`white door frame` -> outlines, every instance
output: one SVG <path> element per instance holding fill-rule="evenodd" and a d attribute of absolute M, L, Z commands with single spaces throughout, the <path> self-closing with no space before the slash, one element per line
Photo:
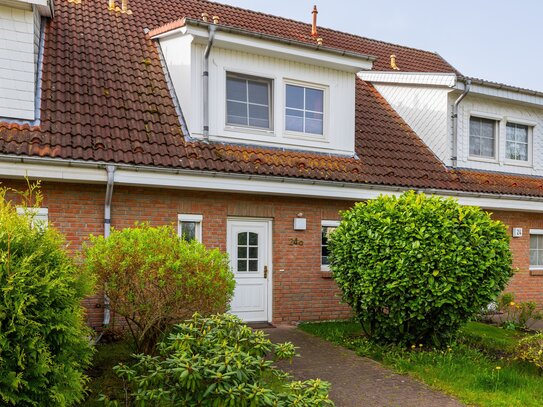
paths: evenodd
<path fill-rule="evenodd" d="M 273 233 L 272 229 L 273 225 L 273 219 L 269 218 L 247 217 L 227 217 L 227 222 L 226 226 L 227 230 L 227 252 L 231 246 L 231 238 L 229 227 L 231 222 L 241 222 L 245 221 L 250 222 L 263 222 L 267 223 L 268 234 L 267 238 L 268 244 L 267 243 L 268 257 L 268 273 L 266 281 L 267 297 L 267 322 L 271 323 L 273 318 L 273 246 Z"/>

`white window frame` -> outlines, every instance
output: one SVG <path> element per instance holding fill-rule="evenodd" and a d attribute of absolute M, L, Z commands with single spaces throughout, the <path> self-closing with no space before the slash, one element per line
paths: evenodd
<path fill-rule="evenodd" d="M 500 124 L 503 118 L 502 116 L 494 115 L 486 113 L 476 112 L 471 112 L 468 118 L 467 129 L 467 134 L 468 138 L 467 143 L 467 151 L 469 160 L 488 162 L 495 163 L 499 161 L 500 153 L 499 147 L 500 145 L 499 141 L 500 137 Z M 490 120 L 494 121 L 494 156 L 490 157 L 473 155 L 471 153 L 471 133 L 470 126 L 472 117 L 474 119 L 481 119 Z"/>
<path fill-rule="evenodd" d="M 543 270 L 543 265 L 534 265 L 534 267 L 531 263 L 531 242 L 530 242 L 529 251 L 529 270 Z M 530 235 L 530 241 L 531 239 L 532 235 L 537 236 L 539 236 L 543 235 L 543 229 L 530 229 L 529 233 Z"/>
<path fill-rule="evenodd" d="M 321 267 L 321 271 L 327 272 L 331 271 L 329 265 L 323 265 L 322 262 L 322 228 L 325 227 L 338 227 L 340 223 L 340 221 L 334 220 L 322 220 L 321 223 L 321 227 L 319 231 L 320 233 L 321 242 L 319 246 L 320 248 L 320 252 L 319 252 Z"/>
<path fill-rule="evenodd" d="M 225 129 L 230 130 L 237 129 L 268 133 L 273 133 L 274 125 L 274 79 L 272 78 L 239 72 L 232 70 L 225 70 L 224 93 L 224 117 Z M 243 80 L 267 83 L 268 87 L 268 101 L 269 125 L 267 128 L 233 123 L 228 123 L 228 94 L 227 89 L 229 77 L 238 78 Z M 250 105 L 247 94 L 247 108 Z"/>
<path fill-rule="evenodd" d="M 31 224 L 32 228 L 36 226 L 36 221 L 38 221 L 42 227 L 48 227 L 48 221 L 49 223 L 48 214 L 48 208 L 23 207 L 16 207 L 17 215 L 23 215 L 30 214 L 33 218 Z"/>
<path fill-rule="evenodd" d="M 178 214 L 178 235 L 182 237 L 182 230 L 181 226 L 182 222 L 191 222 L 196 223 L 195 233 L 195 237 L 198 242 L 202 243 L 202 228 L 203 216 L 199 214 Z"/>
<path fill-rule="evenodd" d="M 329 87 L 325 85 L 300 81 L 289 79 L 285 79 L 283 82 L 283 90 L 282 115 L 283 124 L 282 128 L 284 137 L 289 138 L 317 141 L 328 141 L 328 131 L 329 109 Z M 318 134 L 299 132 L 286 129 L 286 124 L 287 94 L 286 90 L 288 85 L 295 86 L 323 91 L 323 135 Z"/>
<path fill-rule="evenodd" d="M 509 118 L 509 117 L 505 119 L 505 125 L 504 144 L 505 148 L 504 155 L 505 163 L 509 165 L 521 166 L 528 167 L 532 167 L 533 157 L 533 138 L 535 123 L 526 121 L 521 119 Z M 512 124 L 517 125 L 526 126 L 528 130 L 527 149 L 528 147 L 527 157 L 526 161 L 507 158 L 507 124 Z"/>

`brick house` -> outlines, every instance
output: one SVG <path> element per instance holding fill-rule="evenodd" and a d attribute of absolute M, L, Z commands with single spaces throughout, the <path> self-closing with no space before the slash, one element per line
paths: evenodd
<path fill-rule="evenodd" d="M 543 93 L 466 77 L 437 54 L 373 40 L 300 22 L 202 0 L 54 0 L 0 0 L 0 177 L 3 185 L 24 188 L 24 177 L 43 180 L 44 205 L 39 214 L 66 235 L 72 250 L 77 250 L 90 234 L 109 233 L 109 227 L 130 227 L 136 221 L 177 225 L 181 233 L 229 252 L 237 285 L 232 311 L 248 321 L 288 322 L 348 317 L 349 309 L 341 304 L 327 266 L 326 235 L 339 221 L 338 211 L 349 208 L 354 202 L 410 189 L 457 198 L 461 203 L 486 208 L 511 227 L 514 265 L 520 269 L 509 286 L 519 300 L 543 301 Z M 91 326 L 102 326 L 103 300 L 100 296 L 87 299 Z"/>

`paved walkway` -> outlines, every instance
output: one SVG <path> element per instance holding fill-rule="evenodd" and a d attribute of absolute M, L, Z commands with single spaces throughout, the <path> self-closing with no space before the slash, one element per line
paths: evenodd
<path fill-rule="evenodd" d="M 338 407 L 458 407 L 463 405 L 450 397 L 429 388 L 423 384 L 411 378 L 393 373 L 378 363 L 370 359 L 358 356 L 354 352 L 323 340 L 292 327 L 280 327 L 264 329 L 272 341 L 279 342 L 289 341 L 299 347 L 298 352 L 301 356 L 294 359 L 292 363 L 279 362 L 279 366 L 299 380 L 318 378 L 329 381 L 332 385 L 330 396 Z"/>

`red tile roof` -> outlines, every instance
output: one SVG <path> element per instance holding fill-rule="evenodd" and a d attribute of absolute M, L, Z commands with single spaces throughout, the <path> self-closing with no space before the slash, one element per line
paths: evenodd
<path fill-rule="evenodd" d="M 82 160 L 200 170 L 411 187 L 465 190 L 469 191 L 543 196 L 542 180 L 537 178 L 458 171 L 448 171 L 372 86 L 357 79 L 356 100 L 356 158 L 347 158 L 314 153 L 190 141 L 185 139 L 166 81 L 156 45 L 145 33 L 147 29 L 157 28 L 184 17 L 199 18 L 202 12 L 221 17 L 220 23 L 312 43 L 310 25 L 229 6 L 198 0 L 130 0 L 132 16 L 108 11 L 106 0 L 87 0 L 78 4 L 62 1 L 55 1 L 55 17 L 46 27 L 40 127 L 0 123 L 0 154 Z M 394 52 L 401 70 L 437 72 L 454 72 L 453 68 L 436 54 L 367 39 L 319 27 L 319 34 L 327 46 L 376 56 L 375 69 L 388 69 L 389 57 Z"/>

